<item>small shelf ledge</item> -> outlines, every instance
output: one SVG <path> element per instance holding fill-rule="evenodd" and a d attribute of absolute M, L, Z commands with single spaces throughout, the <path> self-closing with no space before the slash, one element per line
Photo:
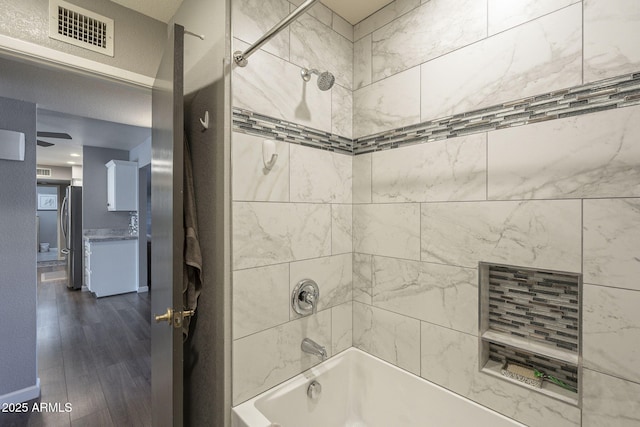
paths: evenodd
<path fill-rule="evenodd" d="M 527 384 L 505 376 L 501 374 L 502 364 L 493 360 L 489 360 L 481 370 L 481 372 L 529 389 L 536 392 L 546 395 L 550 397 L 575 406 L 579 406 L 578 394 L 565 389 L 548 381 L 543 381 L 543 384 L 541 388 L 534 387 Z"/>
<path fill-rule="evenodd" d="M 577 366 L 579 359 L 576 353 L 553 346 L 534 341 L 529 340 L 512 335 L 489 330 L 481 334 L 481 339 L 499 344 L 502 344 L 551 358 Z"/>

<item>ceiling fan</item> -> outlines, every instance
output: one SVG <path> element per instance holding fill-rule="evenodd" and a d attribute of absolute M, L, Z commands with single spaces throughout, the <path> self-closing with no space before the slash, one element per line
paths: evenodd
<path fill-rule="evenodd" d="M 51 132 L 38 131 L 36 136 L 43 138 L 52 138 L 70 140 L 73 138 L 69 134 L 65 133 Z M 56 144 L 37 139 L 37 145 L 43 147 L 50 147 Z"/>

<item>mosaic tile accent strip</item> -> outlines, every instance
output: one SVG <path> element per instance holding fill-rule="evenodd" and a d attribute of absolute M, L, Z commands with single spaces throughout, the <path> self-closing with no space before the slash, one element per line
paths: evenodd
<path fill-rule="evenodd" d="M 233 126 L 235 131 L 241 132 L 280 141 L 284 141 L 310 147 L 346 154 L 353 155 L 352 140 L 348 138 L 311 128 L 298 124 L 270 117 L 265 115 L 233 107 Z"/>
<path fill-rule="evenodd" d="M 356 155 L 445 139 L 517 126 L 635 105 L 640 105 L 640 72 L 638 72 L 566 89 L 551 92 L 485 108 L 395 129 L 359 138 L 354 140 L 247 110 L 233 108 L 233 130 L 254 135 L 331 151 Z"/>
<path fill-rule="evenodd" d="M 555 377 L 578 390 L 578 369 L 575 365 L 571 365 L 564 362 L 504 345 L 491 342 L 489 345 L 489 359 L 503 364 L 507 361 L 513 362 L 520 365 L 529 367 L 554 377 Z"/>
<path fill-rule="evenodd" d="M 490 107 L 451 116 L 356 139 L 353 144 L 355 155 L 455 137 L 562 118 L 640 104 L 640 72 L 583 85 L 518 100 Z"/>
<path fill-rule="evenodd" d="M 580 274 L 540 271 L 526 268 L 488 265 L 488 284 L 481 285 L 488 293 L 488 325 L 491 330 L 551 345 L 577 354 L 579 347 L 579 294 Z"/>

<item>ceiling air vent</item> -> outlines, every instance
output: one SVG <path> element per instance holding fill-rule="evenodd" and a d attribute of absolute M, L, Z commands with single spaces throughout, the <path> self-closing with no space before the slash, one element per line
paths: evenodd
<path fill-rule="evenodd" d="M 46 168 L 37 168 L 36 171 L 37 176 L 40 177 L 51 177 L 51 171 L 53 170 Z"/>
<path fill-rule="evenodd" d="M 49 37 L 113 57 L 114 48 L 113 43 L 114 20 L 79 7 L 61 0 L 51 0 L 49 4 Z"/>

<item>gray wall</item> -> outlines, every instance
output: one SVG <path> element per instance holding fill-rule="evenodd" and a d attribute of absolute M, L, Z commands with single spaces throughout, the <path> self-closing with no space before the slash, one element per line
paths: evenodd
<path fill-rule="evenodd" d="M 82 208 L 83 216 L 83 229 L 118 228 L 128 228 L 129 222 L 129 217 L 128 212 L 111 212 L 107 210 L 107 169 L 105 165 L 112 159 L 129 161 L 129 151 L 86 146 L 83 146 L 83 204 Z"/>
<path fill-rule="evenodd" d="M 190 95 L 185 103 L 185 127 L 190 144 L 193 163 L 194 185 L 197 206 L 199 239 L 203 258 L 203 289 L 199 299 L 196 318 L 193 322 L 189 340 L 185 343 L 184 362 L 185 426 L 211 425 L 216 426 L 230 425 L 231 392 L 230 243 L 230 192 L 229 91 L 230 83 L 224 74 L 223 59 L 229 56 L 229 26 L 230 2 L 226 0 L 207 1 L 201 0 L 185 0 L 174 18 L 175 22 L 207 38 L 203 41 L 189 36 L 185 37 L 184 67 L 185 71 L 184 92 Z M 199 120 L 208 109 L 211 122 L 209 130 L 203 131 Z"/>
<path fill-rule="evenodd" d="M 50 244 L 50 248 L 57 248 L 58 238 L 58 210 L 37 210 L 37 215 L 40 219 L 39 224 L 39 243 L 44 243 L 46 242 Z M 58 186 L 44 186 L 38 185 L 37 187 L 36 204 L 39 195 L 41 194 L 58 195 L 58 205 L 59 207 L 61 202 L 60 198 L 64 197 L 64 193 L 62 196 L 58 194 Z"/>
<path fill-rule="evenodd" d="M 3 321 L 0 331 L 0 396 L 36 385 L 37 376 L 36 353 L 36 238 L 35 218 L 36 201 L 36 105 L 0 97 L 0 128 L 25 133 L 25 162 L 0 160 L 0 242 L 0 311 Z"/>
<path fill-rule="evenodd" d="M 115 29 L 114 58 L 53 39 L 48 38 L 48 1 L 38 0 L 0 1 L 0 33 L 15 38 L 95 61 L 101 63 L 149 76 L 154 76 L 161 56 L 163 43 L 166 36 L 166 24 L 119 5 L 110 1 L 100 0 L 74 0 L 68 1 L 83 8 L 113 19 Z"/>

